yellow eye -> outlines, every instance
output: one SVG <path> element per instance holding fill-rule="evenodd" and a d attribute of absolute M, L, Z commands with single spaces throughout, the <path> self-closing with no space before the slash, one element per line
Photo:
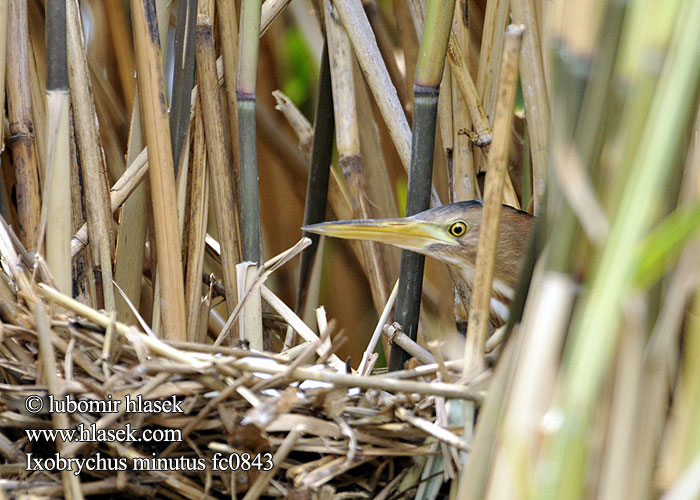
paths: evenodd
<path fill-rule="evenodd" d="M 468 225 L 465 222 L 460 220 L 455 222 L 450 226 L 449 231 L 450 234 L 455 237 L 460 237 L 467 233 L 468 229 Z"/>

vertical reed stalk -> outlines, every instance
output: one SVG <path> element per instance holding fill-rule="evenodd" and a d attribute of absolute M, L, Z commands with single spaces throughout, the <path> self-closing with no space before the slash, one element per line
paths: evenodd
<path fill-rule="evenodd" d="M 328 42 L 325 42 L 322 54 L 314 126 L 313 140 L 311 148 L 310 163 L 307 187 L 304 220 L 304 226 L 324 221 L 326 211 L 331 159 L 335 129 L 333 101 L 331 86 L 331 76 Z M 312 268 L 314 263 L 318 248 L 320 235 L 304 232 L 304 236 L 311 238 L 311 245 L 303 251 L 300 257 L 299 276 L 295 309 L 298 314 L 306 310 Z M 317 304 L 310 304 L 315 308 Z"/>
<path fill-rule="evenodd" d="M 370 0 L 363 3 L 364 8 L 368 19 L 376 38 L 377 44 L 383 59 L 387 67 L 388 73 L 395 87 L 400 102 L 405 108 L 409 100 L 401 71 L 399 70 L 394 53 L 394 44 L 387 29 L 387 25 L 382 16 L 380 8 L 376 0 Z"/>
<path fill-rule="evenodd" d="M 5 78 L 7 48 L 7 40 L 8 42 L 7 31 L 9 0 L 0 0 L 0 115 L 4 117 L 5 111 Z M 0 130 L 0 144 L 4 144 L 4 125 Z M 0 193 L 0 199 L 5 198 L 4 193 Z M 7 203 L 7 199 L 3 199 L 2 202 Z M 5 210 L 4 205 L 1 210 Z M 3 212 L 3 216 L 7 216 Z"/>
<path fill-rule="evenodd" d="M 541 40 L 535 13 L 534 0 L 512 0 L 511 5 L 513 22 L 527 26 L 523 39 L 523 54 L 521 59 L 522 91 L 525 104 L 532 161 L 533 174 L 532 178 L 533 188 L 534 213 L 538 216 L 542 208 L 546 179 L 549 107 L 541 47 Z"/>
<path fill-rule="evenodd" d="M 192 89 L 194 81 L 195 28 L 197 8 L 197 0 L 183 0 L 178 2 L 177 19 L 174 41 L 174 51 L 175 57 L 170 114 L 171 142 L 173 154 L 173 164 L 176 176 L 179 165 L 180 155 L 190 122 L 190 106 Z"/>
<path fill-rule="evenodd" d="M 189 341 L 198 341 L 202 295 L 202 282 L 201 278 L 204 258 L 209 200 L 209 184 L 206 165 L 206 148 L 201 106 L 196 106 L 193 127 L 193 141 L 192 166 L 190 170 L 189 189 L 189 215 L 186 234 L 187 256 L 185 291 L 185 301 L 188 313 L 187 318 L 188 323 L 187 332 Z"/>
<path fill-rule="evenodd" d="M 105 2 L 103 3 L 107 19 L 109 23 L 110 33 L 115 54 L 115 59 L 119 75 L 119 79 L 124 97 L 125 105 L 127 109 L 133 108 L 135 93 L 136 81 L 134 75 L 134 59 L 131 38 L 128 28 L 129 24 L 127 15 L 125 11 L 125 6 L 123 2 Z"/>
<path fill-rule="evenodd" d="M 349 40 L 339 20 L 330 7 L 330 2 L 326 0 L 324 4 L 333 95 L 333 102 L 328 104 L 333 106 L 335 117 L 336 140 L 340 165 L 352 203 L 353 219 L 366 219 L 374 217 L 374 210 L 369 200 L 373 199 L 369 194 L 367 185 L 370 181 L 361 148 L 358 110 L 353 70 L 354 58 Z M 377 313 L 381 312 L 387 300 L 391 285 L 387 276 L 380 245 L 374 242 L 362 241 L 361 246 L 362 264 L 367 274 L 374 306 Z M 380 14 L 374 13 L 375 18 Z M 385 192 L 384 196 L 391 196 Z"/>
<path fill-rule="evenodd" d="M 66 43 L 66 0 L 49 0 L 46 5 L 47 59 L 47 121 L 49 125 L 47 150 L 49 174 L 47 176 L 46 197 L 45 201 L 48 219 L 46 229 L 46 252 L 47 262 L 58 290 L 70 297 L 72 290 L 72 281 L 70 247 L 70 240 L 72 236 L 71 217 L 70 151 L 69 142 L 69 109 L 70 99 L 68 87 Z"/>
<path fill-rule="evenodd" d="M 99 265 L 102 277 L 104 308 L 110 311 L 115 311 L 115 300 L 112 279 L 112 227 L 113 221 L 110 208 L 105 168 L 94 102 L 84 48 L 80 16 L 77 1 L 69 0 L 67 4 L 67 30 L 68 72 L 74 116 L 76 137 L 79 149 L 86 194 L 86 207 L 88 228 L 90 234 L 93 265 Z"/>
<path fill-rule="evenodd" d="M 17 209 L 19 221 L 19 236 L 26 249 L 33 250 L 37 246 L 40 227 L 40 213 L 39 180 L 33 126 L 28 69 L 29 59 L 28 51 L 27 6 L 26 0 L 10 0 L 8 12 L 7 50 L 8 52 L 7 67 L 13 70 L 7 72 L 8 117 L 10 124 L 10 133 L 9 142 L 12 153 L 17 189 Z"/>
<path fill-rule="evenodd" d="M 244 260 L 259 263 L 261 258 L 260 251 L 260 235 L 258 193 L 258 176 L 255 111 L 256 103 L 256 89 L 261 9 L 261 0 L 243 0 L 241 7 L 239 50 L 239 62 L 237 88 L 239 125 L 241 188 L 242 251 Z"/>
<path fill-rule="evenodd" d="M 160 278 L 162 316 L 167 338 L 184 342 L 186 336 L 183 272 L 182 268 L 171 147 L 159 38 L 153 0 L 144 1 L 132 0 L 131 5 L 135 39 L 137 70 L 139 85 L 139 95 L 149 157 L 149 173 L 157 255 Z"/>
<path fill-rule="evenodd" d="M 453 92 L 451 98 L 452 129 L 453 195 L 452 201 L 480 199 L 478 186 L 476 179 L 474 156 L 471 139 L 468 133 L 473 128 L 464 94 L 455 91 L 458 84 L 457 77 L 453 70 L 451 76 Z M 454 45 L 465 55 L 464 70 L 469 72 L 469 65 L 467 59 L 469 53 L 470 33 L 466 16 L 467 9 L 466 0 L 458 0 L 455 9 L 456 14 L 453 19 Z M 477 94 L 476 102 L 481 102 Z"/>
<path fill-rule="evenodd" d="M 411 162 L 411 133 L 396 91 L 385 65 L 373 34 L 370 24 L 359 0 L 338 1 L 333 4 L 352 44 L 359 63 L 366 78 L 381 114 L 403 165 L 408 173 Z"/>
<path fill-rule="evenodd" d="M 424 28 L 421 40 L 414 87 L 414 117 L 406 212 L 406 216 L 414 215 L 429 208 L 437 112 L 440 82 L 442 77 L 449 36 L 451 29 L 455 0 L 432 0 L 427 4 Z M 396 309 L 396 320 L 403 328 L 404 332 L 413 340 L 417 340 L 417 333 L 422 290 L 424 259 L 422 255 L 403 250 L 399 278 L 400 283 Z M 396 345 L 392 347 L 389 369 L 400 370 L 409 356 L 404 350 Z"/>
<path fill-rule="evenodd" d="M 218 231 L 221 246 L 222 268 L 228 315 L 232 312 L 237 303 L 235 266 L 242 260 L 236 236 L 241 234 L 238 225 L 237 205 L 233 195 L 234 190 L 230 167 L 231 163 L 224 127 L 224 120 L 217 77 L 213 27 L 213 11 L 214 4 L 212 0 L 200 0 L 197 13 L 196 46 L 197 71 L 207 151 L 207 163 L 210 168 L 211 186 Z"/>
<path fill-rule="evenodd" d="M 565 497 L 583 498 L 586 477 L 582 465 L 587 459 L 587 437 L 592 427 L 592 417 L 600 391 L 619 337 L 623 298 L 629 294 L 633 286 L 630 276 L 635 261 L 630 255 L 654 220 L 654 208 L 658 204 L 672 174 L 684 127 L 688 122 L 693 108 L 686 103 L 697 95 L 700 71 L 697 61 L 700 57 L 700 46 L 697 42 L 697 27 L 700 23 L 700 3 L 692 1 L 681 2 L 678 15 L 670 15 L 667 20 L 676 20 L 660 33 L 643 33 L 646 42 L 656 47 L 665 37 L 670 43 L 651 104 L 634 152 L 627 160 L 625 168 L 629 168 L 629 178 L 625 183 L 606 243 L 601 249 L 598 264 L 591 279 L 589 292 L 575 312 L 568 347 L 565 353 L 558 402 L 563 422 L 545 445 L 543 460 L 547 468 L 539 484 L 538 497 L 548 499 Z"/>
<path fill-rule="evenodd" d="M 473 377 L 485 370 L 485 345 L 488 331 L 493 274 L 498 238 L 503 191 L 507 167 L 518 77 L 518 64 L 521 39 L 525 28 L 520 25 L 511 25 L 506 30 L 503 53 L 501 61 L 499 88 L 494 115 L 494 138 L 489 153 L 487 175 L 485 183 L 484 203 L 476 261 L 476 271 L 465 347 L 464 370 L 466 376 Z"/>
<path fill-rule="evenodd" d="M 149 222 L 149 209 L 147 183 L 140 183 L 123 203 L 120 220 L 115 267 L 115 281 L 133 304 L 139 304 L 141 300 L 143 270 L 147 227 Z M 134 99 L 131 105 L 131 119 L 127 146 L 126 163 L 130 168 L 141 154 L 146 159 L 147 155 L 143 147 L 143 131 L 141 125 L 141 115 L 136 83 L 134 78 Z M 137 319 L 120 293 L 116 298 L 118 317 L 131 324 L 137 324 Z M 168 17 L 170 5 L 160 0 L 156 5 L 159 18 Z M 162 45 L 167 38 L 168 30 L 167 25 L 159 23 L 159 34 Z M 111 197 L 125 175 L 125 171 L 115 183 L 111 191 Z M 131 65 L 133 69 L 133 51 L 130 50 Z M 111 203 L 112 211 L 116 210 L 115 204 Z M 161 13 L 160 9 L 168 12 Z"/>
<path fill-rule="evenodd" d="M 224 85 L 226 92 L 226 98 L 229 123 L 230 147 L 232 162 L 230 166 L 232 170 L 233 185 L 236 203 L 240 203 L 239 133 L 238 116 L 238 105 L 236 93 L 236 87 L 238 60 L 238 17 L 235 0 L 221 0 L 216 3 L 216 11 L 219 28 L 220 41 L 224 74 Z M 240 241 L 240 232 L 236 237 Z M 240 217 L 240 206 L 237 211 Z"/>

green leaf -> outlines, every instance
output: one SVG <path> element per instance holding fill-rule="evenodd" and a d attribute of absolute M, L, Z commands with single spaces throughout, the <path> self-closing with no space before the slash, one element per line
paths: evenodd
<path fill-rule="evenodd" d="M 637 254 L 638 263 L 633 274 L 633 282 L 637 287 L 645 289 L 656 283 L 676 260 L 687 242 L 700 226 L 700 201 L 691 207 L 677 210 L 669 215 L 653 230 L 647 236 L 638 247 Z"/>

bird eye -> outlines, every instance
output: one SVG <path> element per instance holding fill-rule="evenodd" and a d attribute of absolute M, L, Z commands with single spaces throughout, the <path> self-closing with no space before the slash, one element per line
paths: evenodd
<path fill-rule="evenodd" d="M 463 221 L 456 221 L 449 227 L 449 232 L 452 236 L 459 237 L 463 236 L 468 230 L 468 225 Z"/>

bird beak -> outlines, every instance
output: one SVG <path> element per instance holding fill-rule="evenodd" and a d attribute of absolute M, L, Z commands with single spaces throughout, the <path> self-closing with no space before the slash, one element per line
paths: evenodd
<path fill-rule="evenodd" d="M 313 233 L 347 239 L 367 240 L 395 245 L 401 248 L 421 253 L 426 250 L 429 246 L 437 243 L 453 245 L 454 243 L 445 232 L 444 228 L 431 222 L 409 218 L 401 219 L 371 219 L 355 220 L 321 223 L 302 227 L 302 230 Z"/>

